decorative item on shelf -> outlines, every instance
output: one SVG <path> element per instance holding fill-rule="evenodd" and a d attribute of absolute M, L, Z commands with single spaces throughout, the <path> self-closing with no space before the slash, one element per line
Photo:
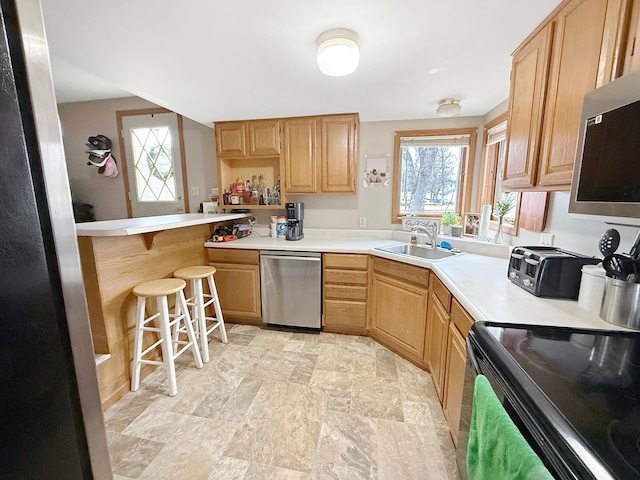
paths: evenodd
<path fill-rule="evenodd" d="M 333 28 L 320 34 L 317 40 L 317 63 L 318 67 L 323 74 L 331 76 L 343 76 L 348 75 L 354 72 L 358 66 L 359 62 L 359 49 L 358 45 L 359 37 L 355 31 L 345 28 Z"/>
<path fill-rule="evenodd" d="M 388 154 L 384 155 L 377 155 L 370 159 L 368 155 L 364 156 L 366 163 L 366 171 L 364 172 L 362 184 L 365 188 L 373 186 L 374 187 L 381 187 L 379 186 L 388 187 L 390 184 L 390 175 L 387 169 L 387 161 L 391 156 Z"/>
<path fill-rule="evenodd" d="M 459 220 L 457 215 L 453 212 L 446 212 L 441 216 L 442 233 L 446 235 L 452 235 L 452 226 L 459 225 Z"/>
<path fill-rule="evenodd" d="M 463 236 L 477 237 L 479 233 L 481 213 L 464 213 L 463 232 Z"/>
<path fill-rule="evenodd" d="M 498 228 L 496 233 L 494 237 L 494 243 L 504 243 L 503 234 L 502 230 L 503 226 L 504 218 L 515 205 L 515 197 L 510 195 L 503 195 L 501 199 L 496 202 L 494 210 L 493 215 L 498 218 Z"/>

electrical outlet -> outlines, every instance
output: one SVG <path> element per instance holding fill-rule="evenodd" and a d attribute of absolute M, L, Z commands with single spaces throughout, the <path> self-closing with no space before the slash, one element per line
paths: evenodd
<path fill-rule="evenodd" d="M 360 217 L 359 218 L 359 228 L 365 228 L 366 226 L 366 217 L 362 216 Z"/>
<path fill-rule="evenodd" d="M 191 186 L 190 189 L 190 194 L 193 196 L 199 196 L 199 187 L 197 186 Z"/>
<path fill-rule="evenodd" d="M 540 245 L 545 246 L 553 246 L 554 242 L 554 234 L 548 233 L 541 233 L 540 240 Z"/>

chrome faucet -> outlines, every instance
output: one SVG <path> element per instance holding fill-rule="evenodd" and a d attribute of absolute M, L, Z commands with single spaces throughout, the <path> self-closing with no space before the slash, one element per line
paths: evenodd
<path fill-rule="evenodd" d="M 431 223 L 429 228 L 422 225 L 417 225 L 411 228 L 411 244 L 416 246 L 417 242 L 417 236 L 416 232 L 420 231 L 426 234 L 429 240 L 431 248 L 436 248 L 437 244 L 438 228 L 437 223 Z"/>

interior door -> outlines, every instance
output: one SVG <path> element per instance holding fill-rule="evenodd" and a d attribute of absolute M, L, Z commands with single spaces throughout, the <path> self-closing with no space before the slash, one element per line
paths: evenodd
<path fill-rule="evenodd" d="M 139 217 L 180 213 L 186 212 L 183 181 L 183 155 L 181 149 L 180 134 L 177 113 L 159 113 L 128 115 L 122 117 L 122 135 L 125 148 L 128 186 L 128 200 L 130 204 L 131 217 Z"/>

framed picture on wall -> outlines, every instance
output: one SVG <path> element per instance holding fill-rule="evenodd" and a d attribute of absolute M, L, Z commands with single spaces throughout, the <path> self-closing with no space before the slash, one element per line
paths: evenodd
<path fill-rule="evenodd" d="M 464 213 L 463 230 L 463 236 L 478 237 L 479 232 L 481 213 Z"/>

